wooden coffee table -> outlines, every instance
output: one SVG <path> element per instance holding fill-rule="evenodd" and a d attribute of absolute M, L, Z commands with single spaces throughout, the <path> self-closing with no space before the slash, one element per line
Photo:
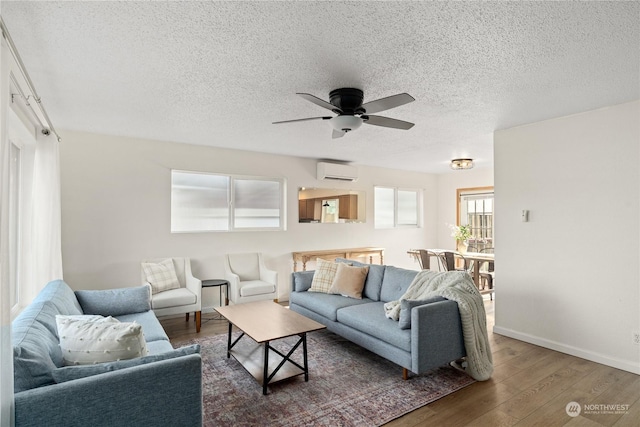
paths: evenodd
<path fill-rule="evenodd" d="M 263 395 L 267 395 L 268 384 L 283 380 L 295 376 L 304 374 L 305 381 L 308 381 L 307 343 L 306 333 L 326 328 L 324 325 L 286 308 L 272 301 L 259 301 L 255 302 L 215 308 L 229 323 L 227 358 L 233 356 L 263 386 Z M 286 355 L 269 345 L 271 341 L 296 335 L 300 338 Z M 303 366 L 290 358 L 302 343 L 303 353 Z M 255 341 L 255 345 L 234 348 L 240 339 L 246 335 Z M 232 342 L 232 328 L 234 324 L 240 330 L 242 334 Z"/>

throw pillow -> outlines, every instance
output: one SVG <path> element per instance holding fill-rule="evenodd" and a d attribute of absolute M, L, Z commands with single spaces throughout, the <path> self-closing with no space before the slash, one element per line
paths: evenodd
<path fill-rule="evenodd" d="M 357 267 L 342 263 L 338 263 L 337 270 L 331 287 L 328 293 L 335 294 L 339 294 L 348 297 L 358 299 L 362 299 L 362 293 L 369 268 L 368 266 Z"/>
<path fill-rule="evenodd" d="M 408 300 L 404 299 L 400 300 L 401 308 L 399 320 L 399 324 L 398 325 L 400 329 L 411 329 L 411 312 L 412 308 L 423 305 L 431 303 L 445 300 L 446 299 L 440 296 L 435 296 L 422 300 Z"/>
<path fill-rule="evenodd" d="M 73 366 L 68 366 L 55 369 L 52 372 L 53 378 L 56 383 L 60 383 L 104 373 L 132 367 L 193 354 L 200 354 L 200 344 L 193 345 L 179 348 L 172 351 L 146 356 L 138 358 L 107 363 L 102 363 L 93 365 Z"/>
<path fill-rule="evenodd" d="M 119 321 L 111 317 L 95 320 L 79 319 L 58 315 L 56 321 L 64 365 L 83 365 L 129 359 L 137 357 L 146 356 L 148 352 L 140 324 Z"/>
<path fill-rule="evenodd" d="M 332 285 L 338 266 L 338 264 L 333 262 L 317 258 L 316 263 L 316 268 L 309 292 L 315 292 L 328 293 Z"/>
<path fill-rule="evenodd" d="M 142 263 L 142 267 L 148 282 L 151 284 L 152 290 L 152 294 L 154 294 L 168 290 L 180 288 L 180 285 L 175 272 L 175 268 L 172 259 L 167 259 L 157 263 Z"/>

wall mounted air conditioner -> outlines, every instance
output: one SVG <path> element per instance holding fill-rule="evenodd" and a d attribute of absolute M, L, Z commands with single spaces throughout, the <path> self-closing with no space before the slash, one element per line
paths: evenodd
<path fill-rule="evenodd" d="M 317 162 L 317 176 L 318 180 L 336 180 L 352 182 L 358 180 L 358 170 L 356 166 L 342 164 L 322 162 Z"/>

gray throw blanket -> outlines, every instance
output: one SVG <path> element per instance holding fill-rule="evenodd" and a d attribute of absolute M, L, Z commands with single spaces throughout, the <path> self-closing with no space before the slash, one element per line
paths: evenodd
<path fill-rule="evenodd" d="M 486 315 L 482 297 L 469 274 L 461 271 L 436 272 L 424 270 L 418 273 L 400 300 L 421 300 L 436 296 L 441 296 L 447 299 L 457 302 L 460 314 L 468 366 L 466 370 L 473 378 L 479 381 L 489 380 L 493 371 L 493 364 L 486 326 Z M 400 312 L 400 301 L 392 301 L 384 304 L 385 316 L 398 321 Z"/>

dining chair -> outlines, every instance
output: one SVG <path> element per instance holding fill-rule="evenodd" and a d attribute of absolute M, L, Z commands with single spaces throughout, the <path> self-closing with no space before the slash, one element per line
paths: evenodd
<path fill-rule="evenodd" d="M 452 251 L 441 251 L 440 254 L 442 261 L 442 263 L 446 271 L 462 271 L 471 272 L 473 267 L 473 262 L 466 259 L 463 255 L 458 252 Z M 456 258 L 463 260 L 463 268 L 456 268 Z"/>
<path fill-rule="evenodd" d="M 437 265 L 439 271 L 440 269 L 440 256 L 436 253 L 432 251 L 424 249 L 418 249 L 419 255 L 418 260 L 422 270 L 431 270 L 432 258 L 435 258 Z"/>
<path fill-rule="evenodd" d="M 484 282 L 486 287 L 491 290 L 490 295 L 492 301 L 493 294 L 495 274 L 494 267 L 494 261 L 490 261 L 486 263 L 488 269 L 480 271 L 480 279 Z M 479 252 L 484 253 L 489 253 L 494 254 L 494 247 L 487 247 L 489 248 L 484 248 Z"/>

